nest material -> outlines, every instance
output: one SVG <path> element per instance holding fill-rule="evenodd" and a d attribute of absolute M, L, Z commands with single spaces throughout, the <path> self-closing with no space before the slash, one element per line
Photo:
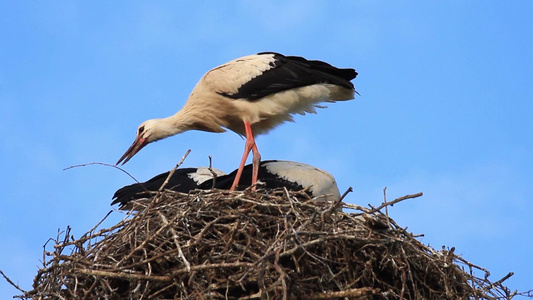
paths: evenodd
<path fill-rule="evenodd" d="M 453 249 L 437 251 L 423 244 L 376 208 L 365 208 L 340 202 L 328 203 L 320 198 L 310 199 L 304 192 L 289 192 L 283 189 L 269 192 L 234 192 L 214 190 L 184 194 L 167 190 L 157 194 L 147 201 L 137 203 L 134 211 L 114 227 L 97 231 L 96 227 L 77 240 L 71 237 L 68 229 L 59 235 L 51 252 L 45 252 L 44 265 L 35 278 L 33 289 L 17 297 L 27 299 L 128 299 L 398 299 L 511 299 L 513 295 L 501 284 L 505 278 L 495 283 L 488 281 L 488 271 L 484 278 L 476 277 L 473 271 L 485 271 L 454 254 Z M 341 212 L 340 207 L 352 209 L 353 213 Z"/>

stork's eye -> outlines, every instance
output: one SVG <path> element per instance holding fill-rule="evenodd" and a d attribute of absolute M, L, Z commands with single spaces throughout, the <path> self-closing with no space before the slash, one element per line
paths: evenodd
<path fill-rule="evenodd" d="M 144 126 L 140 126 L 142 127 L 139 127 L 138 131 L 138 135 L 142 134 L 144 131 L 145 127 Z"/>

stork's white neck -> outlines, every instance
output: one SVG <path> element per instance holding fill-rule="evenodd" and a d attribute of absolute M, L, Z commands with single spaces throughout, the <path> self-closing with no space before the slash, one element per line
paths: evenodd
<path fill-rule="evenodd" d="M 222 132 L 226 131 L 220 126 L 225 126 L 225 123 L 219 118 L 220 109 L 212 105 L 208 105 L 208 101 L 203 102 L 199 101 L 194 101 L 191 94 L 191 96 L 183 108 L 175 114 L 164 119 L 171 124 L 175 129 L 174 135 L 188 130 L 197 130 L 211 132 Z"/>

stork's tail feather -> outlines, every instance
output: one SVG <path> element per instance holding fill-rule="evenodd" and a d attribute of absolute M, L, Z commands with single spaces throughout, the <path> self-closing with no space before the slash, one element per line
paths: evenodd
<path fill-rule="evenodd" d="M 351 81 L 351 80 L 355 79 L 358 74 L 355 69 L 349 68 L 338 68 L 331 65 L 325 62 L 316 60 L 309 60 L 310 65 L 315 69 L 341 78 L 347 81 Z"/>
<path fill-rule="evenodd" d="M 296 56 L 287 56 L 286 58 L 290 61 L 300 64 L 317 72 L 323 83 L 329 83 L 341 86 L 348 89 L 354 89 L 354 86 L 351 80 L 355 79 L 358 74 L 355 69 L 351 68 L 338 68 L 328 63 L 322 61 L 316 60 L 308 60 L 302 57 Z"/>

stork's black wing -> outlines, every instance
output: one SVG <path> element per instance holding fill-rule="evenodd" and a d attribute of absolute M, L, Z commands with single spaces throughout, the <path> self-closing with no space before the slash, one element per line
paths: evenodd
<path fill-rule="evenodd" d="M 160 174 L 143 183 L 137 183 L 126 186 L 116 191 L 113 197 L 113 201 L 111 205 L 117 204 L 118 203 L 120 207 L 123 207 L 131 201 L 143 198 L 149 197 L 152 192 L 158 191 L 169 175 L 169 171 L 164 173 Z M 192 190 L 198 188 L 198 184 L 188 175 L 196 172 L 197 168 L 185 168 L 181 169 L 177 169 L 169 180 L 165 188 L 180 192 L 187 193 Z"/>
<path fill-rule="evenodd" d="M 289 190 L 296 191 L 302 190 L 304 187 L 295 182 L 284 179 L 280 174 L 276 174 L 269 172 L 266 166 L 270 163 L 278 161 L 272 160 L 268 160 L 260 163 L 258 176 L 258 180 L 265 184 L 263 185 L 259 185 L 258 188 L 274 189 L 275 188 L 285 187 Z M 227 175 L 216 177 L 214 187 L 218 189 L 229 189 L 232 185 L 236 175 L 237 170 Z M 251 186 L 252 170 L 252 165 L 250 164 L 245 166 L 239 183 L 236 190 L 243 190 Z M 209 180 L 200 185 L 200 189 L 210 189 L 213 185 L 212 180 Z"/>
<path fill-rule="evenodd" d="M 294 56 L 285 56 L 281 54 L 272 52 L 262 52 L 257 55 L 273 55 L 275 60 L 270 64 L 271 68 L 265 71 L 260 75 L 243 84 L 236 93 L 229 94 L 222 93 L 224 96 L 235 99 L 243 99 L 254 100 L 286 90 L 316 84 L 325 83 L 334 84 L 349 89 L 355 89 L 351 82 L 357 75 L 356 69 L 347 68 L 343 69 L 335 67 L 325 62 L 314 60 L 308 60 L 302 57 Z"/>

